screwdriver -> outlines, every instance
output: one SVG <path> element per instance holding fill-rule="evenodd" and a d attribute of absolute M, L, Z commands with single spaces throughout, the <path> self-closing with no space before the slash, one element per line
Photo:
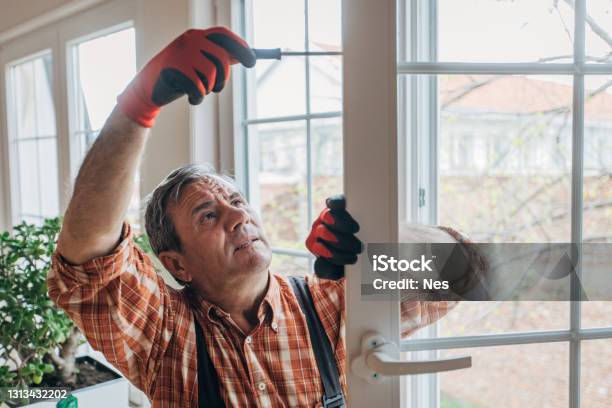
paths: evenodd
<path fill-rule="evenodd" d="M 258 60 L 263 59 L 273 59 L 280 60 L 284 56 L 322 56 L 337 55 L 341 55 L 341 52 L 311 51 L 306 52 L 296 51 L 283 51 L 279 48 L 264 49 L 260 48 L 252 48 L 255 55 Z"/>
<path fill-rule="evenodd" d="M 252 48 L 253 52 L 254 52 L 257 59 L 273 59 L 280 60 L 282 55 L 281 50 L 280 48 L 264 49 L 256 48 Z"/>

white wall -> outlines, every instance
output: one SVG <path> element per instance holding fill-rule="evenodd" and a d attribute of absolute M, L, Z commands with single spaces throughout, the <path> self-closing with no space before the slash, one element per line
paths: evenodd
<path fill-rule="evenodd" d="M 141 196 L 145 196 L 172 170 L 190 161 L 189 144 L 190 146 L 189 106 L 184 98 L 165 107 L 159 116 L 148 143 L 141 170 Z M 136 23 L 137 66 L 141 67 L 163 47 L 189 27 L 190 23 L 188 0 L 138 0 L 138 14 Z"/>
<path fill-rule="evenodd" d="M 24 1 L 6 0 L 0 0 L 0 10 L 3 10 L 0 14 L 0 32 L 3 32 L 8 29 L 12 28 L 44 13 L 71 2 L 75 0 L 28 0 Z"/>

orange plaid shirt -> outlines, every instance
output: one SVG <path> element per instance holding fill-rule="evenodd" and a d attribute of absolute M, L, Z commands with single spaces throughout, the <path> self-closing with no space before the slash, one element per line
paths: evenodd
<path fill-rule="evenodd" d="M 271 274 L 268 290 L 258 312 L 259 324 L 247 337 L 224 311 L 188 290 L 176 290 L 166 285 L 161 276 L 157 274 L 151 261 L 133 241 L 131 228 L 125 223 L 121 242 L 111 253 L 77 266 L 70 265 L 56 252 L 48 278 L 49 294 L 56 304 L 65 310 L 84 334 L 93 348 L 99 351 L 137 387 L 145 392 L 155 407 L 198 407 L 197 360 L 193 311 L 203 330 L 208 351 L 219 378 L 221 393 L 227 407 L 321 407 L 323 390 L 307 329 L 307 323 L 288 281 L 281 275 Z M 344 280 L 332 281 L 309 276 L 307 280 L 318 315 L 334 348 L 342 387 L 346 396 L 346 373 Z M 417 329 L 437 320 L 453 307 L 454 302 L 432 302 L 404 301 L 401 308 L 403 336 L 407 336 Z"/>

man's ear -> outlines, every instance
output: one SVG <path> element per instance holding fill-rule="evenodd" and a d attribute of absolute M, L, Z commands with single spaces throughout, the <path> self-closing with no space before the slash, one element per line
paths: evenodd
<path fill-rule="evenodd" d="M 192 278 L 190 273 L 187 272 L 184 266 L 182 254 L 172 250 L 167 251 L 159 252 L 158 257 L 163 265 L 173 276 L 175 278 L 183 282 L 191 282 Z"/>

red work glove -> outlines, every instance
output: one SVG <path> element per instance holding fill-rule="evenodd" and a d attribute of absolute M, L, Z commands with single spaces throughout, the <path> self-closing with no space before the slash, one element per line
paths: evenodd
<path fill-rule="evenodd" d="M 256 64 L 255 54 L 244 40 L 225 27 L 214 27 L 206 30 L 192 29 L 185 32 L 174 40 L 165 48 L 148 62 L 118 98 L 118 105 L 121 111 L 141 126 L 152 127 L 161 107 L 186 94 L 191 105 L 200 104 L 207 93 L 221 91 L 230 77 L 230 65 L 239 62 L 248 68 Z"/>
<path fill-rule="evenodd" d="M 311 231 L 306 241 L 306 246 L 317 258 L 314 265 L 316 276 L 327 279 L 339 279 L 344 276 L 344 264 L 354 264 L 357 260 L 357 255 L 363 251 L 363 244 L 355 235 L 359 230 L 359 225 L 346 210 L 346 203 L 344 195 L 338 195 L 327 198 L 326 202 L 327 208 L 323 210 L 312 226 Z"/>

